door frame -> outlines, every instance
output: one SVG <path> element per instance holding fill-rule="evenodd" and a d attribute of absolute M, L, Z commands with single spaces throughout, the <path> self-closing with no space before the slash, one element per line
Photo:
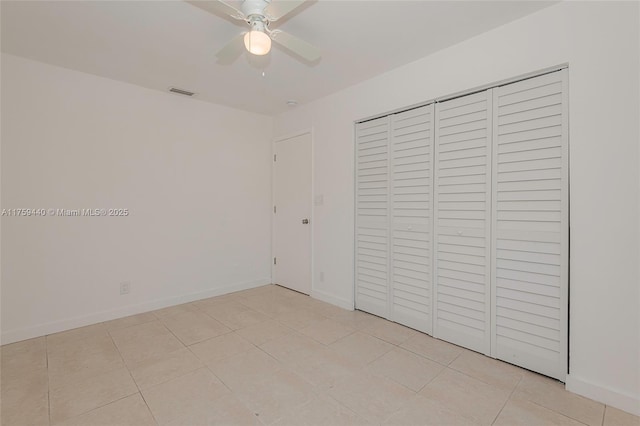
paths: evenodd
<path fill-rule="evenodd" d="M 311 214 L 309 219 L 311 227 L 310 232 L 310 248 L 309 246 L 311 285 L 309 297 L 313 297 L 315 290 L 315 273 L 314 244 L 315 206 L 314 202 L 315 196 L 315 159 L 314 155 L 315 149 L 315 141 L 313 127 L 303 130 L 294 132 L 273 138 L 271 145 L 271 240 L 271 254 L 270 258 L 271 266 L 271 281 L 273 285 L 275 273 L 275 266 L 273 262 L 275 251 L 275 241 L 276 241 L 274 209 L 275 203 L 275 164 L 276 162 L 274 158 L 276 150 L 276 143 L 291 139 L 308 134 L 311 139 L 311 162 L 310 166 L 311 178 L 311 193 L 309 201 Z"/>

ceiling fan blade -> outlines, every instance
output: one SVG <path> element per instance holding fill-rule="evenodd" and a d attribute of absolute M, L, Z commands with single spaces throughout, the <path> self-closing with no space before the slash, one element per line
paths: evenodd
<path fill-rule="evenodd" d="M 273 0 L 265 9 L 268 19 L 273 22 L 282 18 L 303 4 L 307 0 Z"/>
<path fill-rule="evenodd" d="M 310 62 L 313 62 L 320 59 L 321 55 L 319 50 L 314 46 L 286 32 L 279 30 L 275 30 L 271 32 L 271 36 L 274 41 L 297 55 Z"/>
<path fill-rule="evenodd" d="M 245 50 L 243 38 L 245 34 L 240 34 L 233 39 L 224 47 L 215 54 L 218 60 L 218 63 L 225 65 L 230 64 L 236 60 L 243 52 Z"/>
<path fill-rule="evenodd" d="M 221 0 L 185 0 L 189 3 L 199 8 L 211 13 L 218 14 L 222 14 L 238 20 L 245 20 L 244 14 L 239 10 L 225 2 Z"/>

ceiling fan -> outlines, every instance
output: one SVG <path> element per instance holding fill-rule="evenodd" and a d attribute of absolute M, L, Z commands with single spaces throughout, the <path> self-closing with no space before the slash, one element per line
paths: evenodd
<path fill-rule="evenodd" d="M 240 34 L 229 42 L 226 46 L 217 52 L 216 56 L 220 63 L 231 63 L 243 52 L 243 43 L 246 50 L 255 55 L 265 55 L 270 51 L 272 40 L 296 55 L 309 62 L 314 62 L 320 58 L 320 52 L 316 47 L 282 30 L 269 28 L 270 23 L 281 19 L 302 5 L 307 0 L 244 0 L 240 10 L 221 0 L 193 1 L 188 0 L 189 3 L 209 12 L 224 14 L 234 19 L 246 22 L 250 28 L 247 32 Z"/>

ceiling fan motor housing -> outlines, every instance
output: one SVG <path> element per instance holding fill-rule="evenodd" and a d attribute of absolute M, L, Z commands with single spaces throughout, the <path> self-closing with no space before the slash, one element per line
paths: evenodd
<path fill-rule="evenodd" d="M 242 5 L 241 9 L 243 13 L 248 19 L 248 23 L 259 20 L 259 21 L 268 22 L 268 18 L 265 14 L 265 8 L 270 4 L 271 0 L 245 0 Z"/>
<path fill-rule="evenodd" d="M 267 28 L 268 22 L 260 18 L 262 17 L 257 17 L 253 14 L 249 19 L 249 23 L 251 27 L 251 31 L 256 31 L 268 33 Z"/>

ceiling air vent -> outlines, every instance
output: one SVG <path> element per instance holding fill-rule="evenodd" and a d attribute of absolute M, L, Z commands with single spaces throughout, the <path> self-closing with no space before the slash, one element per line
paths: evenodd
<path fill-rule="evenodd" d="M 193 92 L 182 89 L 180 89 L 175 87 L 171 87 L 170 86 L 169 91 L 174 93 L 191 97 L 195 95 L 195 93 Z"/>

